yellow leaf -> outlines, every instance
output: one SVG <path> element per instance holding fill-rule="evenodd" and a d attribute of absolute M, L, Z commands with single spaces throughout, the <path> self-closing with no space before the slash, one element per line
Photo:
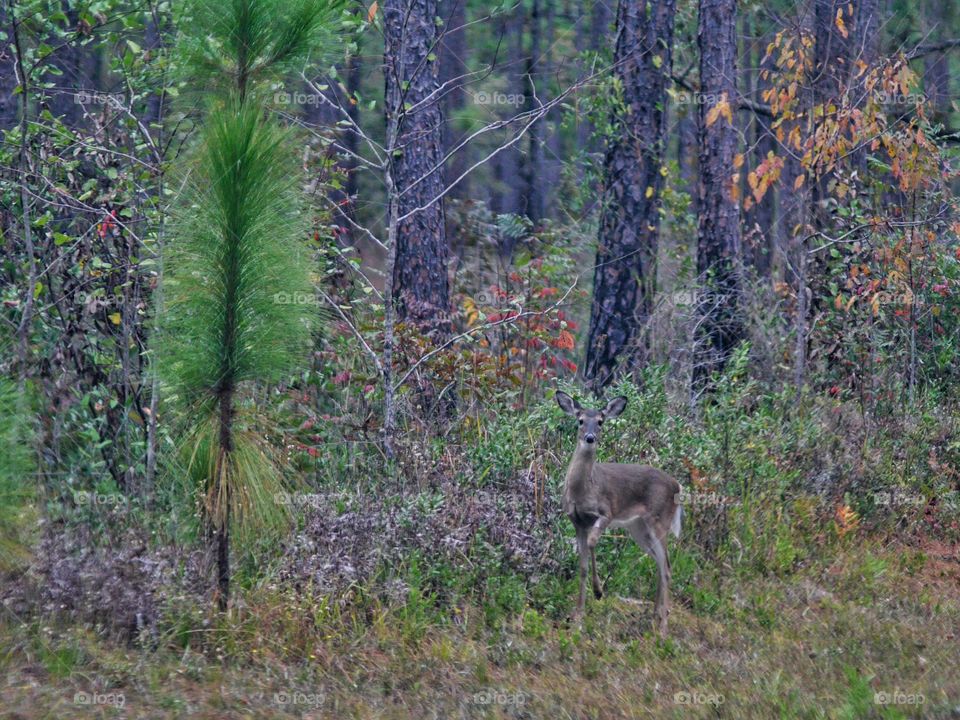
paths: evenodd
<path fill-rule="evenodd" d="M 846 39 L 849 34 L 845 26 L 843 19 L 843 12 L 842 8 L 838 8 L 835 22 L 836 26 L 842 37 Z"/>
<path fill-rule="evenodd" d="M 713 106 L 707 114 L 705 121 L 706 128 L 712 126 L 722 114 L 732 125 L 732 112 L 725 93 L 722 98 Z"/>
<path fill-rule="evenodd" d="M 115 325 L 119 325 L 121 321 L 121 315 L 118 311 L 109 315 L 110 321 Z"/>
<path fill-rule="evenodd" d="M 649 199 L 653 196 L 654 192 L 654 190 L 652 186 L 648 186 L 646 190 L 645 197 Z"/>

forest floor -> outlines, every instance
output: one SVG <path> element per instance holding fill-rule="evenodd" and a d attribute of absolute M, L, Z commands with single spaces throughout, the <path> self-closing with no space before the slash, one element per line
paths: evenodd
<path fill-rule="evenodd" d="M 183 648 L 166 635 L 146 647 L 110 642 L 89 628 L 36 621 L 16 624 L 6 612 L 0 625 L 3 717 L 12 718 L 134 717 L 139 718 L 655 718 L 706 717 L 739 718 L 960 718 L 960 558 L 957 547 L 941 543 L 910 546 L 858 539 L 830 558 L 822 558 L 785 577 L 718 575 L 706 595 L 717 599 L 711 604 L 675 603 L 668 640 L 660 640 L 651 632 L 652 608 L 648 601 L 615 597 L 590 602 L 582 625 L 551 619 L 531 609 L 492 623 L 478 607 L 462 606 L 443 617 L 429 615 L 416 600 L 390 608 L 372 605 L 352 614 L 333 609 L 322 600 L 308 605 L 286 605 L 265 588 L 246 590 L 236 603 L 234 622 L 200 630 L 217 637 L 204 652 Z"/>

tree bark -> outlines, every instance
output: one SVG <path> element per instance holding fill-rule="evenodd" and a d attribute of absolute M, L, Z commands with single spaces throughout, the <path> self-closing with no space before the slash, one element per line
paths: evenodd
<path fill-rule="evenodd" d="M 614 56 L 616 76 L 622 84 L 625 111 L 614 119 L 617 134 L 609 140 L 605 158 L 605 182 L 604 205 L 601 215 L 585 373 L 597 391 L 609 383 L 628 354 L 651 310 L 658 240 L 665 127 L 666 86 L 671 74 L 675 5 L 673 0 L 651 3 L 621 0 L 616 11 L 617 38 Z"/>
<path fill-rule="evenodd" d="M 526 201 L 524 214 L 536 224 L 544 218 L 546 205 L 545 188 L 547 181 L 544 163 L 544 140 L 546 123 L 542 121 L 533 124 L 527 134 L 528 140 L 528 150 L 524 158 L 524 193 Z M 527 55 L 525 72 L 526 88 L 526 108 L 533 112 L 537 106 L 537 101 L 544 101 L 546 93 L 545 75 L 542 71 L 543 64 L 542 51 L 542 31 L 541 4 L 540 0 L 532 0 L 529 18 L 530 24 L 530 51 Z"/>
<path fill-rule="evenodd" d="M 705 293 L 700 302 L 704 315 L 698 339 L 698 361 L 695 366 L 695 385 L 700 386 L 713 372 L 722 370 L 733 349 L 745 337 L 740 308 L 742 261 L 739 202 L 734 179 L 734 158 L 739 137 L 735 126 L 737 89 L 736 84 L 736 0 L 700 0 L 698 25 L 701 95 L 706 100 L 699 104 L 699 163 L 700 177 L 698 211 L 698 270 Z M 726 103 L 726 112 L 716 112 Z"/>
<path fill-rule="evenodd" d="M 466 32 L 464 27 L 467 21 L 466 8 L 466 0 L 442 0 L 442 17 L 444 21 L 444 28 L 440 43 L 441 49 L 439 54 L 441 59 L 440 76 L 441 83 L 453 82 L 444 96 L 443 112 L 447 121 L 444 126 L 444 148 L 447 153 L 461 141 L 462 135 L 455 123 L 455 118 L 465 107 L 469 96 L 463 86 L 464 80 L 454 80 L 468 73 L 467 56 L 469 50 L 466 40 Z M 450 177 L 455 178 L 460 177 L 469 166 L 469 146 L 465 146 L 450 158 Z M 468 198 L 470 194 L 470 176 L 466 176 L 451 190 L 450 197 L 460 199 Z"/>
<path fill-rule="evenodd" d="M 442 157 L 443 153 L 443 121 L 438 94 L 438 5 L 437 0 L 388 0 L 385 4 L 385 58 L 386 111 L 397 127 L 396 144 L 389 149 L 393 180 L 398 197 L 397 214 L 396 262 L 391 270 L 398 320 L 414 323 L 422 332 L 443 336 L 449 332 L 449 284 L 447 272 L 448 247 L 444 222 Z"/>

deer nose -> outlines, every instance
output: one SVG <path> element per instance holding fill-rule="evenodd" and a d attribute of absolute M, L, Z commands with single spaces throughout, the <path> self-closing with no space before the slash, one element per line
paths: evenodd
<path fill-rule="evenodd" d="M 583 437 L 586 443 L 591 444 L 595 442 L 596 438 L 594 434 L 590 433 L 591 434 L 587 434 Z"/>

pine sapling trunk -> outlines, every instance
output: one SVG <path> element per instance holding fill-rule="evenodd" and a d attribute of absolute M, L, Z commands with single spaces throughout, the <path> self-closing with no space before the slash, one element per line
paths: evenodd
<path fill-rule="evenodd" d="M 218 600 L 218 608 L 221 613 L 228 609 L 230 584 L 229 532 L 230 512 L 230 495 L 229 469 L 231 465 L 230 458 L 233 448 L 232 437 L 233 415 L 233 383 L 227 383 L 221 390 L 219 396 L 220 423 L 219 430 L 219 450 L 216 483 L 214 496 L 219 499 L 224 482 L 226 485 L 223 500 L 222 513 L 218 514 L 215 521 L 216 529 L 214 541 L 216 548 Z"/>

